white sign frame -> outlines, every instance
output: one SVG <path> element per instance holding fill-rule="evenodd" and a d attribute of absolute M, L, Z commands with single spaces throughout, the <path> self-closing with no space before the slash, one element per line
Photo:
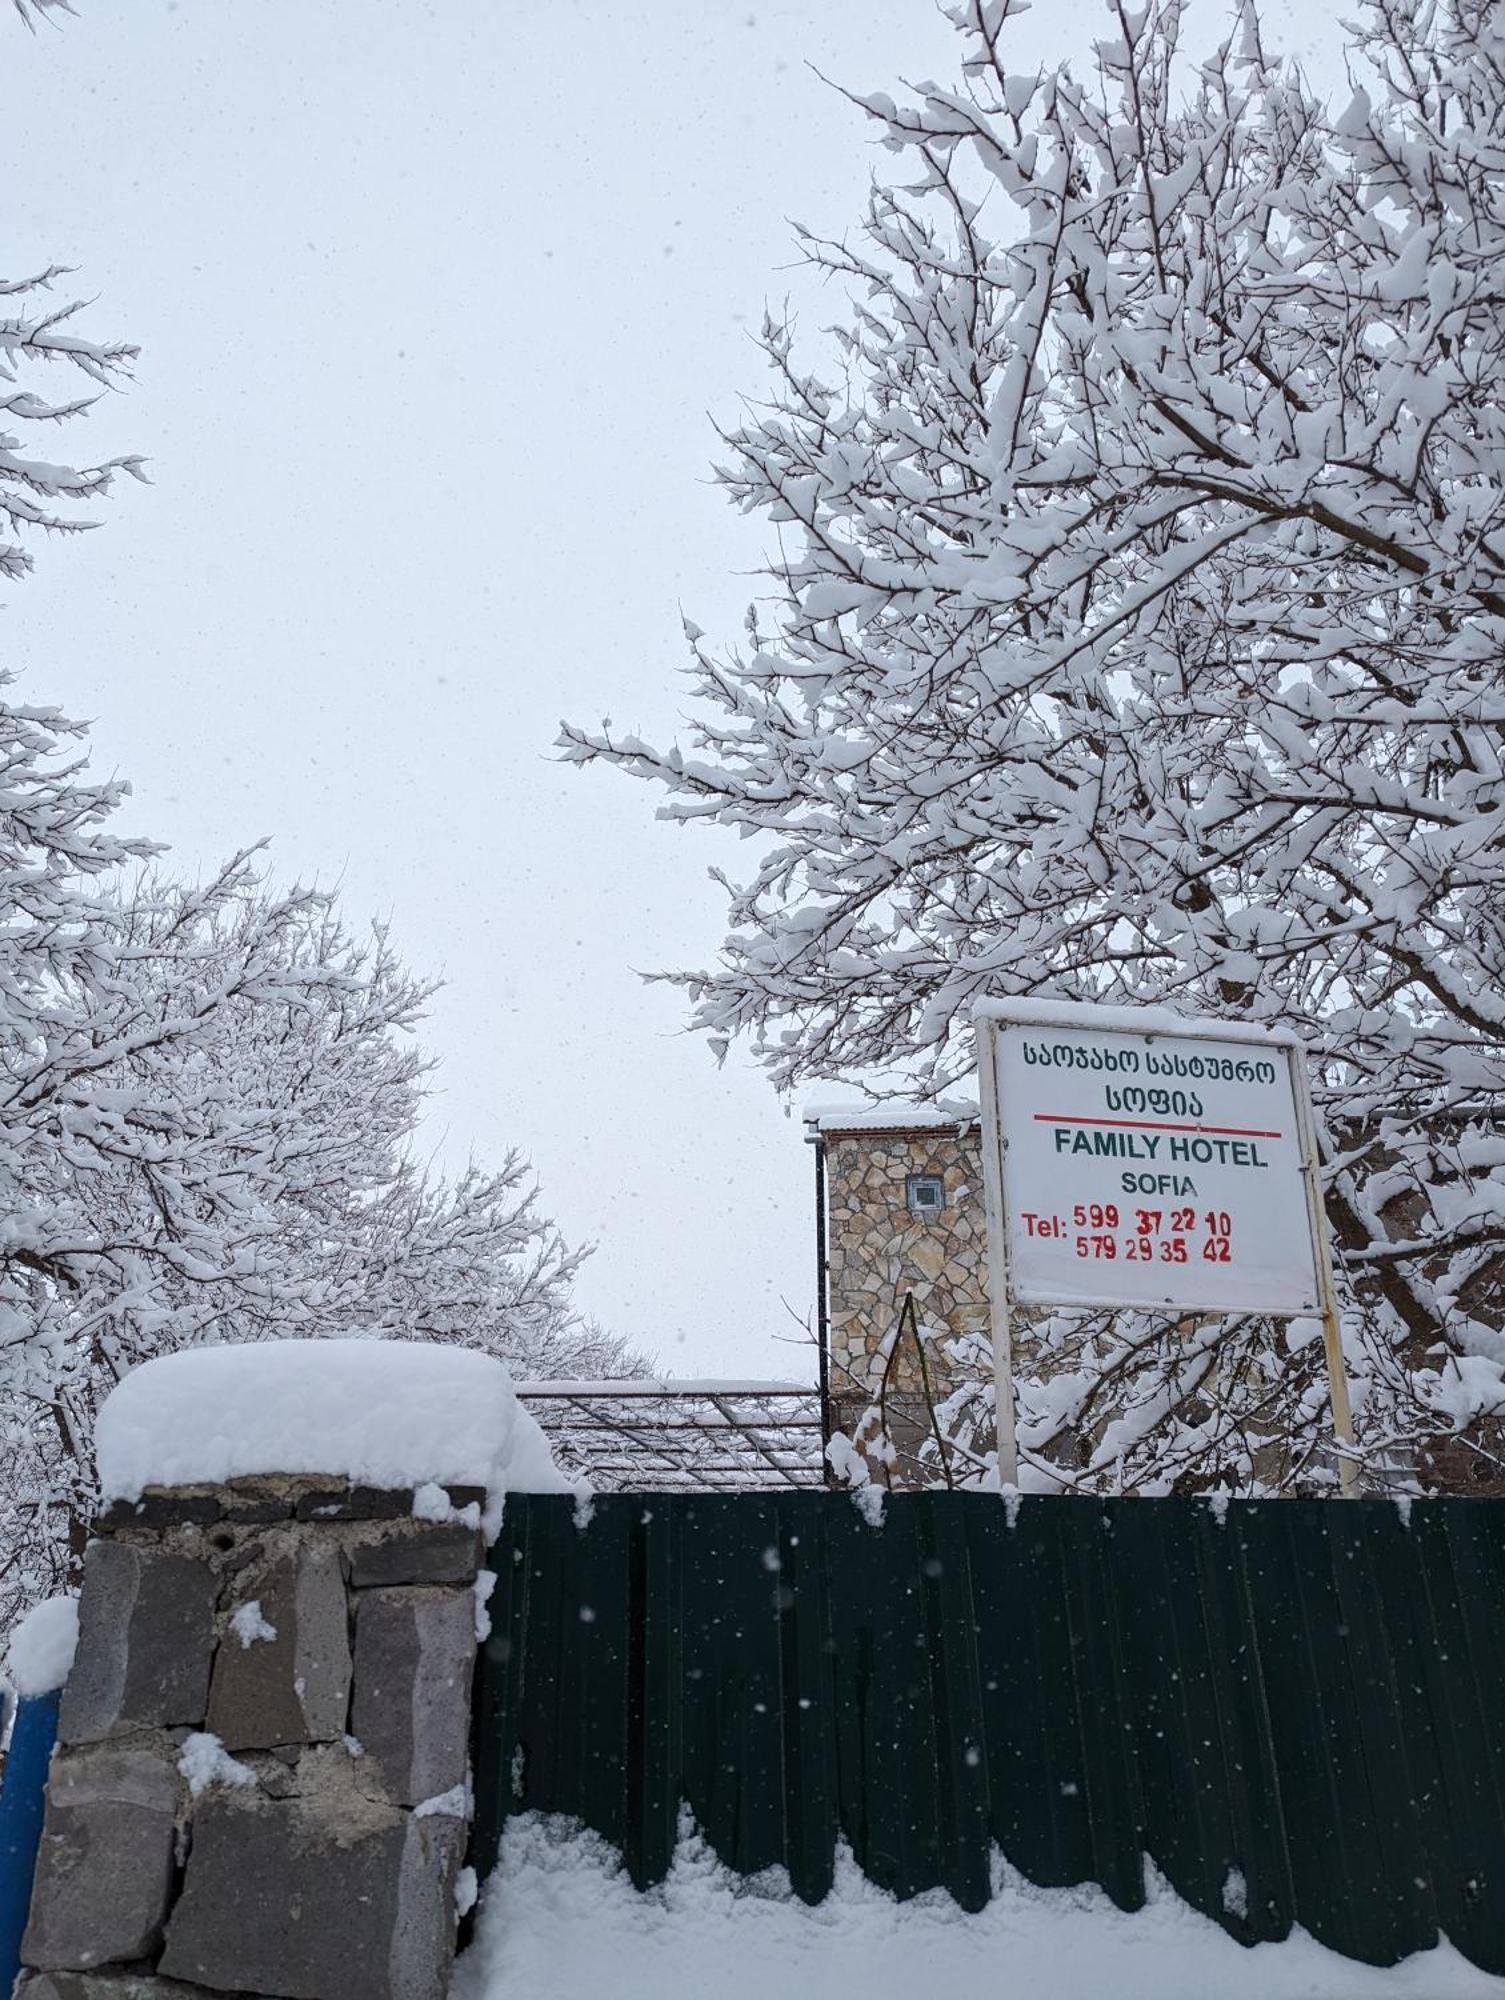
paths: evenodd
<path fill-rule="evenodd" d="M 1108 1008 L 1085 1003 L 1020 1000 L 979 1002 L 973 1013 L 979 1082 L 1000 1483 L 1009 1488 L 1017 1482 L 1017 1450 L 1013 1387 L 1011 1324 L 1018 1305 L 1058 1305 L 1086 1308 L 1119 1307 L 1180 1317 L 1248 1313 L 1279 1319 L 1321 1317 L 1343 1493 L 1357 1491 L 1357 1466 L 1338 1318 L 1304 1046 L 1295 1034 L 1179 1016 L 1163 1008 Z M 1016 1297 L 1010 1251 L 1018 1237 L 1008 1202 L 1009 1108 L 1000 1085 L 999 1032 L 1022 1027 L 1074 1031 L 1127 1042 L 1202 1041 L 1248 1050 L 1253 1047 L 1286 1063 L 1305 1206 L 1309 1257 L 1301 1260 L 1311 1287 L 1300 1301 L 1281 1305 L 1232 1297 L 1124 1297 L 1121 1291 L 1091 1292 L 1078 1285 L 1062 1292 L 1036 1282 L 1024 1297 Z"/>

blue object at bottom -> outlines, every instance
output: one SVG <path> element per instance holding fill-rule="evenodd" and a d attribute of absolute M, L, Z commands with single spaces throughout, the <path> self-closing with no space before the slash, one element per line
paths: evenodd
<path fill-rule="evenodd" d="M 9 1995 L 20 1966 L 20 1945 L 26 1925 L 42 1829 L 47 1776 L 57 1731 L 60 1691 L 19 1700 L 0 1796 L 0 1995 Z"/>

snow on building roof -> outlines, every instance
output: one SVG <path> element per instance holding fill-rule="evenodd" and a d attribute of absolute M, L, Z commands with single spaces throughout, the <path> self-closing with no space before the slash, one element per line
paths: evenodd
<path fill-rule="evenodd" d="M 956 1130 L 976 1124 L 980 1112 L 975 1100 L 945 1099 L 931 1105 L 917 1105 L 897 1102 L 877 1105 L 865 1104 L 850 1106 L 810 1106 L 802 1114 L 809 1134 L 929 1130 Z"/>
<path fill-rule="evenodd" d="M 161 1356 L 129 1372 L 111 1393 L 98 1416 L 96 1447 L 103 1501 L 136 1501 L 146 1487 L 210 1483 L 259 1474 L 322 1474 L 395 1490 L 431 1483 L 482 1487 L 488 1494 L 487 1527 L 495 1531 L 506 1491 L 568 1491 L 572 1485 L 557 1468 L 538 1422 L 520 1405 L 507 1369 L 493 1357 L 446 1345 L 373 1338 L 281 1341 L 201 1347 Z"/>

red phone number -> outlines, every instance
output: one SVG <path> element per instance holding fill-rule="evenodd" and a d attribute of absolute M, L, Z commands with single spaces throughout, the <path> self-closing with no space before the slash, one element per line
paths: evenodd
<path fill-rule="evenodd" d="M 1121 1238 L 1115 1234 L 1123 1219 L 1116 1203 L 1076 1204 L 1071 1217 L 1076 1230 L 1089 1232 L 1075 1236 L 1075 1255 L 1081 1259 L 1112 1261 L 1122 1256 L 1125 1261 L 1186 1264 L 1191 1258 L 1191 1238 L 1197 1227 L 1197 1212 L 1191 1208 L 1165 1210 L 1134 1209 L 1135 1235 Z M 1201 1259 L 1210 1263 L 1231 1263 L 1231 1217 L 1227 1211 L 1205 1211 L 1201 1219 L 1207 1234 L 1200 1251 Z"/>
<path fill-rule="evenodd" d="M 1075 1253 L 1078 1258 L 1113 1261 L 1121 1257 L 1126 1261 L 1184 1264 L 1190 1260 L 1190 1239 L 1181 1235 L 1164 1236 L 1157 1239 L 1147 1235 L 1117 1239 L 1109 1234 L 1075 1236 Z M 1231 1263 L 1231 1240 L 1226 1237 L 1209 1237 L 1201 1247 L 1201 1260 L 1213 1263 Z"/>

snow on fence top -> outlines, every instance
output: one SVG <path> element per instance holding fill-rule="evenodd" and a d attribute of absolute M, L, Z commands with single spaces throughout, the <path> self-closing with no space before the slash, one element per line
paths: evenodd
<path fill-rule="evenodd" d="M 98 1416 L 96 1447 L 103 1502 L 138 1500 L 145 1487 L 219 1482 L 257 1474 L 324 1474 L 383 1489 L 435 1483 L 486 1488 L 488 1533 L 496 1530 L 505 1491 L 572 1491 L 556 1465 L 538 1422 L 519 1405 L 507 1368 L 491 1357 L 451 1346 L 383 1339 L 330 1339 L 200 1347 L 153 1359 L 129 1373 L 112 1392 Z"/>
<path fill-rule="evenodd" d="M 515 1384 L 519 1397 L 560 1398 L 568 1397 L 661 1399 L 697 1397 L 775 1398 L 806 1397 L 819 1392 L 814 1383 L 779 1382 L 760 1379 L 651 1377 L 586 1379 L 558 1378 L 526 1379 Z"/>
<path fill-rule="evenodd" d="M 6 1661 L 6 1676 L 18 1696 L 28 1698 L 44 1695 L 62 1687 L 72 1666 L 78 1635 L 78 1598 L 71 1596 L 60 1596 L 36 1604 L 13 1631 Z"/>

